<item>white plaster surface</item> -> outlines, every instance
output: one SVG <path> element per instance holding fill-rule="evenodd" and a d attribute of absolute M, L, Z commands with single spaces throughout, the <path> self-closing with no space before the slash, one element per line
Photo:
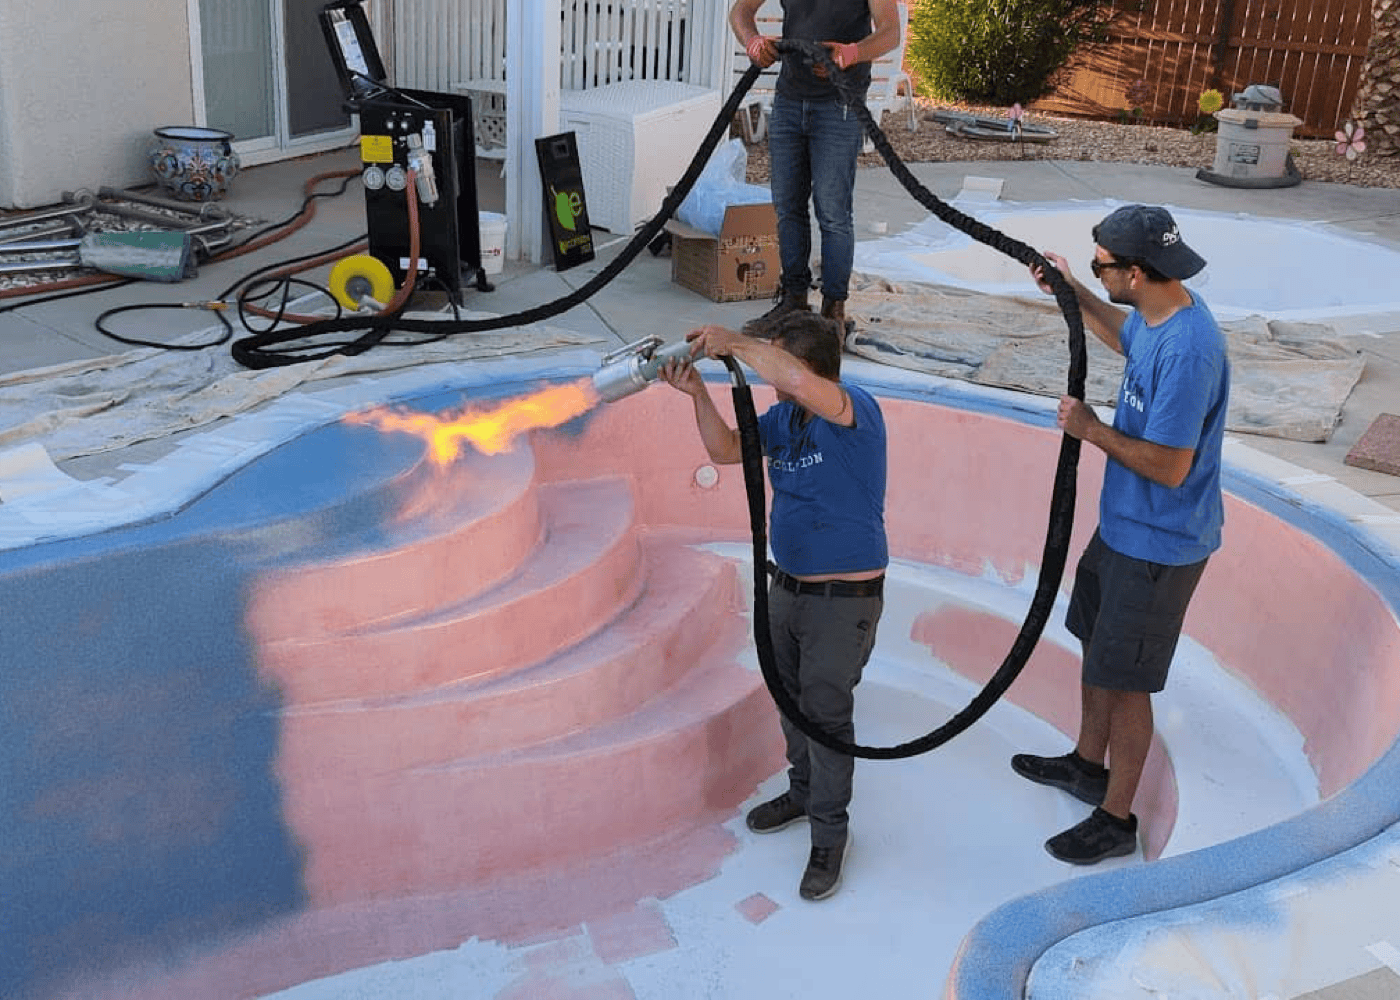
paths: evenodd
<path fill-rule="evenodd" d="M 1187 209 L 1168 205 L 1185 241 L 1208 261 L 1206 269 L 1186 283 L 1201 292 L 1218 318 L 1225 320 L 1257 314 L 1275 319 L 1318 320 L 1400 311 L 1400 253 L 1388 245 L 1374 244 L 1323 224 Z M 897 280 L 950 284 L 992 294 L 1041 296 L 1022 264 L 931 217 L 899 235 L 857 243 L 855 269 Z M 1121 203 L 1108 201 L 976 205 L 978 219 L 1039 251 L 1061 253 L 1080 279 L 1086 278 L 1093 251 L 1091 228 Z"/>

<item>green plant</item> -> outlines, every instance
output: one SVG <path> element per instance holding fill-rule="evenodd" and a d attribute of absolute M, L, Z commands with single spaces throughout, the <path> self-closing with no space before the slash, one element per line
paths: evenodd
<path fill-rule="evenodd" d="M 931 97 L 1008 105 L 1016 101 L 1027 102 L 1053 91 L 1053 79 L 1080 45 L 1100 39 L 1111 6 L 1103 0 L 917 0 L 912 9 L 906 57 Z"/>

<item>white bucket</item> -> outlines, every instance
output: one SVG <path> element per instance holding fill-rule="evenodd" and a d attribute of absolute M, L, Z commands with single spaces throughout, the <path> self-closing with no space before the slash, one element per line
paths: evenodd
<path fill-rule="evenodd" d="M 506 216 L 498 213 L 482 211 L 479 215 L 480 256 L 482 270 L 487 274 L 500 274 L 504 266 L 504 250 L 507 228 Z"/>

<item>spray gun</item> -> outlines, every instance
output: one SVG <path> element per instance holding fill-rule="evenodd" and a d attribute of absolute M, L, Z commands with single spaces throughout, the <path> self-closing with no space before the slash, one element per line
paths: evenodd
<path fill-rule="evenodd" d="M 619 349 L 605 356 L 599 369 L 592 377 L 593 389 L 604 402 L 613 402 L 639 391 L 658 378 L 660 370 L 670 360 L 690 360 L 691 344 L 683 340 L 665 346 L 659 337 L 649 336 Z"/>

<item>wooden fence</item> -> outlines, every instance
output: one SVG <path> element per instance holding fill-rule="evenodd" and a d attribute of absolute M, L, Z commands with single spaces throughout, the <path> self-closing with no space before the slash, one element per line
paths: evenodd
<path fill-rule="evenodd" d="M 1328 137 L 1350 116 L 1370 33 L 1370 0 L 1114 0 L 1115 11 L 1105 43 L 1086 47 L 1072 60 L 1056 93 L 1033 104 L 1034 109 L 1050 113 L 1110 118 L 1132 108 L 1125 94 L 1134 81 L 1145 80 L 1148 99 L 1140 104 L 1142 122 L 1190 126 L 1199 119 L 1197 100 L 1206 88 L 1219 89 L 1229 107 L 1230 97 L 1252 83 L 1279 87 L 1284 97 L 1284 110 L 1303 119 L 1298 136 Z"/>

